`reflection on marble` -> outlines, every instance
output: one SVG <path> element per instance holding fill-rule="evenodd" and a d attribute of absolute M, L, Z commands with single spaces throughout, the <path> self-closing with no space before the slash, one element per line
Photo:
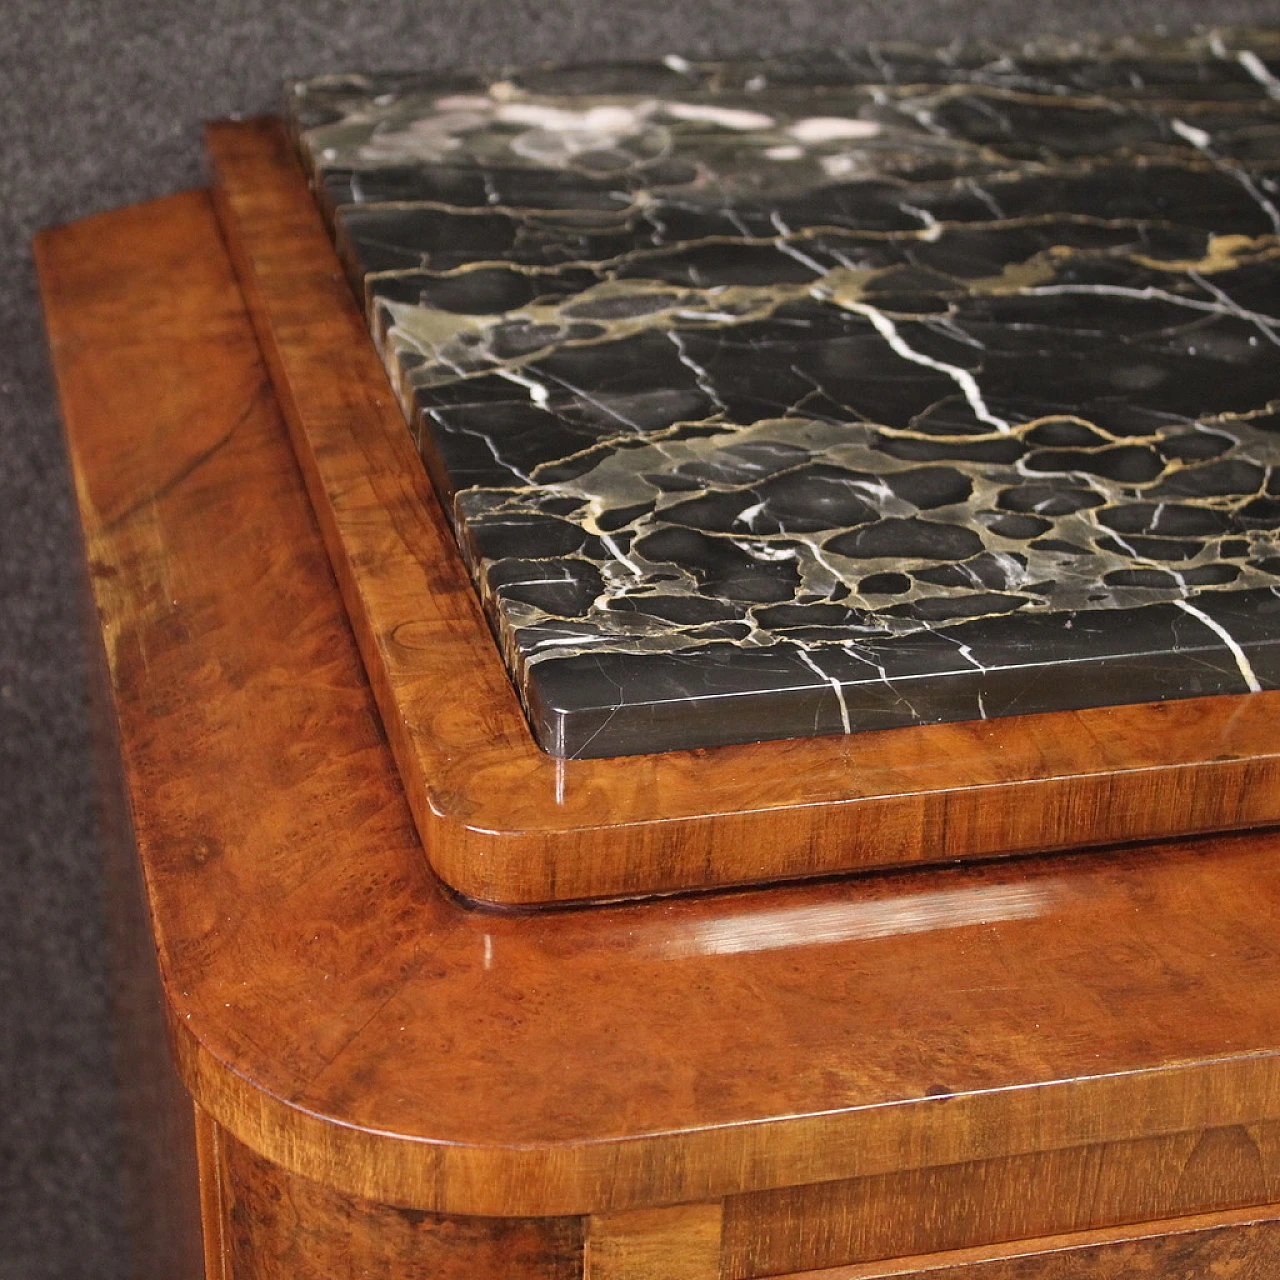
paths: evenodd
<path fill-rule="evenodd" d="M 534 70 L 490 81 L 410 75 L 324 77 L 294 86 L 294 123 L 327 215 L 542 746 L 559 755 L 607 755 L 1280 686 L 1280 35 L 1217 32 L 1184 43 L 1040 44 L 1019 51 L 876 47 L 776 61 Z"/>

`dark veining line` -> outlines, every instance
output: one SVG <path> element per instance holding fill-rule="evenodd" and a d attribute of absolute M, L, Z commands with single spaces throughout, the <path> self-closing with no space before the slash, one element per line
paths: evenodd
<path fill-rule="evenodd" d="M 114 516 L 102 526 L 102 533 L 108 533 L 123 525 L 141 510 L 165 499 L 194 473 L 227 445 L 239 429 L 269 395 L 270 389 L 266 374 L 262 373 L 248 401 L 237 419 L 219 439 L 185 463 L 171 476 L 157 488 L 148 493 Z"/>
<path fill-rule="evenodd" d="M 406 988 L 421 969 L 420 959 L 416 955 L 413 964 L 399 975 L 399 979 L 385 996 L 376 1006 L 345 1038 L 333 1051 L 325 1055 L 323 1062 L 301 1082 L 295 1098 L 301 1095 L 304 1090 L 312 1088 L 338 1061 L 389 1006 L 402 995 Z"/>

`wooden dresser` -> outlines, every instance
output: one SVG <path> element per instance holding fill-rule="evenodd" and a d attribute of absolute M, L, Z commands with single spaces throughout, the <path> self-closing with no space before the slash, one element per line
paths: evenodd
<path fill-rule="evenodd" d="M 1268 1278 L 1280 1273 L 1280 832 L 1259 831 L 634 903 L 538 911 L 477 909 L 441 887 L 426 858 L 208 192 L 198 190 L 43 233 L 38 258 L 101 631 L 113 722 L 103 764 L 120 764 L 131 815 L 119 866 L 141 869 L 142 910 L 121 879 L 119 990 L 131 1048 L 140 1275 L 212 1280 L 683 1280 L 924 1276 L 980 1280 Z M 166 1084 L 162 1022 L 179 1085 Z"/>

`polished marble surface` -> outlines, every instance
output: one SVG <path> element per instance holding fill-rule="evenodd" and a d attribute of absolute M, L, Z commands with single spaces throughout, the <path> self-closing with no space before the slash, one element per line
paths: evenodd
<path fill-rule="evenodd" d="M 529 71 L 493 80 L 397 75 L 327 77 L 294 86 L 294 125 L 347 264 L 542 746 L 558 755 L 608 755 L 1280 686 L 1280 36 L 1219 32 L 1188 41 L 933 51 L 888 46 L 775 61 Z"/>

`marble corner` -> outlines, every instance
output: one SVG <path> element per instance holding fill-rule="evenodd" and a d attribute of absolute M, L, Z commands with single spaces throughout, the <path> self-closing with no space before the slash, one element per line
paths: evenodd
<path fill-rule="evenodd" d="M 780 60 L 532 70 L 491 78 L 330 76 L 294 86 L 292 123 L 341 252 L 541 746 L 559 756 L 603 756 L 1280 687 L 1280 34 L 1218 31 L 1186 41 L 1048 42 L 1014 51 L 883 46 Z"/>

